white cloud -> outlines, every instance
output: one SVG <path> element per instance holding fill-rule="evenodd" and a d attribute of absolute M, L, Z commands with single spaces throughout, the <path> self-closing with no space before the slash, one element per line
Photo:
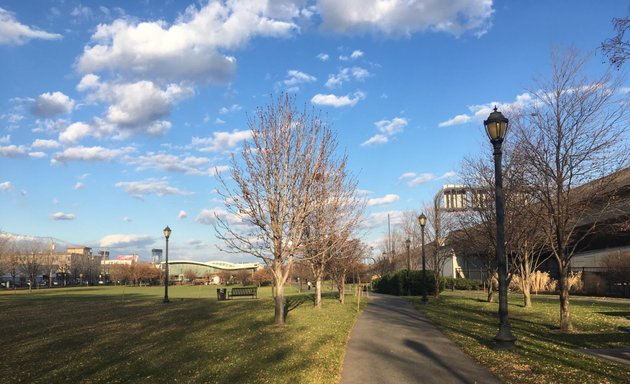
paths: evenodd
<path fill-rule="evenodd" d="M 488 118 L 489 115 L 493 110 L 495 106 L 504 113 L 509 114 L 523 109 L 535 103 L 535 101 L 529 93 L 525 92 L 516 96 L 514 101 L 508 103 L 496 102 L 496 101 L 483 104 L 472 105 L 468 106 L 470 114 L 461 114 L 438 124 L 439 127 L 443 127 L 462 124 L 472 121 L 479 123 Z"/>
<path fill-rule="evenodd" d="M 54 149 L 60 147 L 60 143 L 54 140 L 40 139 L 35 139 L 31 145 L 32 148 L 47 149 Z"/>
<path fill-rule="evenodd" d="M 237 104 L 233 104 L 232 106 L 228 107 L 222 107 L 219 111 L 220 114 L 228 114 L 237 112 L 241 110 L 242 108 L 243 107 Z"/>
<path fill-rule="evenodd" d="M 192 87 L 175 84 L 169 84 L 163 90 L 155 82 L 144 80 L 131 83 L 99 83 L 96 91 L 87 98 L 91 100 L 106 102 L 110 104 L 106 113 L 107 120 L 123 130 L 138 127 L 147 127 L 168 115 L 174 103 L 195 94 Z M 151 133 L 150 129 L 146 129 L 146 133 Z M 152 132 L 160 134 L 165 132 Z"/>
<path fill-rule="evenodd" d="M 384 212 L 376 212 L 370 213 L 367 219 L 363 221 L 361 225 L 363 229 L 373 229 L 387 224 L 389 218 L 392 224 L 396 225 L 400 223 L 402 218 L 402 211 L 386 211 Z"/>
<path fill-rule="evenodd" d="M 83 54 L 78 61 L 78 69 L 85 73 L 107 70 L 124 72 L 137 76 L 151 76 L 169 81 L 192 80 L 221 84 L 229 82 L 234 76 L 237 60 L 221 52 L 241 47 L 256 36 L 284 37 L 289 36 L 299 29 L 291 19 L 301 14 L 294 4 L 285 8 L 270 2 L 212 2 L 198 8 L 192 5 L 171 25 L 163 21 L 134 23 L 130 20 L 122 19 L 115 20 L 112 24 L 100 24 L 92 37 L 93 45 L 85 47 Z"/>
<path fill-rule="evenodd" d="M 76 190 L 84 189 L 85 186 L 84 183 L 80 182 L 77 182 L 74 187 L 75 191 Z"/>
<path fill-rule="evenodd" d="M 10 145 L 6 146 L 0 146 L 0 157 L 14 158 L 21 157 L 26 155 L 26 149 L 23 145 L 18 146 L 14 145 Z"/>
<path fill-rule="evenodd" d="M 398 179 L 400 180 L 409 178 L 413 178 L 416 177 L 416 173 L 414 172 L 405 172 L 407 173 L 403 173 Z"/>
<path fill-rule="evenodd" d="M 187 218 L 188 215 L 186 211 L 182 210 L 181 209 L 178 215 L 178 219 L 182 220 L 183 219 Z"/>
<path fill-rule="evenodd" d="M 383 144 L 388 142 L 388 137 L 384 135 L 380 134 L 376 134 L 361 144 L 361 146 L 367 146 L 379 144 Z"/>
<path fill-rule="evenodd" d="M 102 237 L 99 243 L 100 247 L 114 248 L 129 247 L 134 247 L 143 248 L 150 245 L 154 242 L 154 238 L 150 236 L 146 235 L 124 234 L 112 234 Z"/>
<path fill-rule="evenodd" d="M 238 225 L 243 224 L 243 218 L 237 215 L 231 213 L 222 208 L 217 207 L 210 209 L 203 209 L 197 216 L 195 220 L 196 222 L 209 225 L 215 225 L 217 222 L 217 218 L 229 224 L 234 225 Z"/>
<path fill-rule="evenodd" d="M 316 77 L 313 76 L 300 71 L 294 70 L 287 70 L 287 78 L 283 82 L 284 85 L 288 87 L 293 87 L 297 88 L 298 84 L 306 83 L 310 83 L 316 81 Z"/>
<path fill-rule="evenodd" d="M 457 172 L 453 171 L 450 171 L 446 172 L 442 175 L 437 178 L 438 179 L 443 179 L 450 178 L 458 176 Z"/>
<path fill-rule="evenodd" d="M 68 144 L 72 144 L 77 142 L 89 135 L 94 131 L 90 125 L 83 122 L 75 122 L 68 126 L 64 131 L 59 134 L 59 140 L 64 143 Z"/>
<path fill-rule="evenodd" d="M 352 59 L 356 59 L 362 57 L 364 54 L 365 53 L 359 50 L 355 50 L 355 52 L 354 50 L 350 56 Z"/>
<path fill-rule="evenodd" d="M 57 221 L 61 221 L 74 220 L 76 217 L 76 215 L 71 213 L 57 212 L 51 215 L 48 217 L 52 220 Z"/>
<path fill-rule="evenodd" d="M 0 183 L 0 191 L 4 192 L 12 190 L 13 186 L 11 182 L 10 181 L 7 181 Z"/>
<path fill-rule="evenodd" d="M 457 36 L 471 30 L 477 35 L 483 35 L 491 25 L 491 17 L 493 13 L 492 0 L 455 0 L 447 2 L 428 0 L 407 1 L 395 0 L 386 2 L 378 0 L 319 0 L 317 4 L 323 21 L 322 28 L 340 34 L 355 34 L 367 32 L 392 36 L 409 36 L 418 32 L 431 31 L 446 32 Z"/>
<path fill-rule="evenodd" d="M 84 91 L 92 89 L 97 89 L 100 85 L 100 77 L 94 74 L 89 73 L 83 76 L 76 88 L 79 91 Z"/>
<path fill-rule="evenodd" d="M 411 187 L 426 183 L 434 179 L 434 175 L 431 173 L 424 173 L 415 177 L 406 184 Z"/>
<path fill-rule="evenodd" d="M 362 146 L 366 146 L 379 144 L 383 144 L 388 142 L 390 138 L 403 131 L 408 124 L 408 120 L 404 118 L 397 117 L 391 120 L 381 120 L 374 123 L 377 129 L 380 133 L 373 136 L 369 139 L 361 144 Z"/>
<path fill-rule="evenodd" d="M 9 144 L 11 140 L 11 135 L 7 135 L 3 136 L 0 136 L 0 144 Z"/>
<path fill-rule="evenodd" d="M 193 193 L 170 186 L 166 180 L 147 179 L 142 181 L 124 182 L 119 182 L 115 184 L 116 187 L 120 187 L 127 193 L 135 197 L 142 197 L 145 195 L 153 194 L 161 197 L 167 195 L 192 195 Z"/>
<path fill-rule="evenodd" d="M 62 35 L 43 31 L 36 28 L 25 25 L 16 20 L 14 14 L 0 7 L 0 45 L 22 45 L 32 39 L 41 39 L 50 40 L 61 39 Z"/>
<path fill-rule="evenodd" d="M 43 158 L 47 156 L 48 155 L 44 152 L 38 151 L 34 152 L 29 152 L 28 156 L 31 158 Z"/>
<path fill-rule="evenodd" d="M 53 156 L 53 163 L 66 163 L 70 161 L 112 161 L 128 153 L 133 152 L 134 148 L 128 147 L 117 149 L 109 149 L 98 146 L 88 147 L 78 146 L 65 149 L 64 151 L 55 153 Z"/>
<path fill-rule="evenodd" d="M 224 165 L 219 165 L 212 168 L 212 175 L 215 176 L 216 176 L 221 173 L 228 171 L 230 168 L 230 166 Z"/>
<path fill-rule="evenodd" d="M 359 91 L 351 95 L 339 96 L 332 94 L 316 94 L 311 100 L 312 103 L 316 105 L 332 106 L 337 108 L 340 107 L 351 106 L 355 106 L 358 102 L 366 97 L 365 93 Z"/>
<path fill-rule="evenodd" d="M 126 216 L 124 217 L 123 217 L 122 221 L 125 222 L 131 222 L 132 220 L 132 219 Z"/>
<path fill-rule="evenodd" d="M 381 133 L 385 134 L 390 137 L 398 133 L 402 132 L 404 128 L 408 123 L 407 119 L 398 117 L 391 120 L 381 120 L 374 123 L 377 128 Z"/>
<path fill-rule="evenodd" d="M 317 56 L 317 57 L 320 61 L 325 62 L 329 60 L 329 55 L 324 53 L 319 53 Z"/>
<path fill-rule="evenodd" d="M 462 124 L 466 123 L 471 120 L 471 117 L 467 115 L 463 114 L 454 117 L 444 122 L 439 123 L 438 126 L 440 127 L 444 127 Z"/>
<path fill-rule="evenodd" d="M 339 56 L 339 58 L 342 62 L 343 61 L 355 60 L 363 56 L 364 54 L 362 51 L 358 50 L 354 50 L 351 54 L 350 56 L 343 55 Z"/>
<path fill-rule="evenodd" d="M 208 137 L 204 138 L 196 137 L 192 137 L 192 145 L 202 152 L 217 152 L 228 151 L 234 148 L 241 142 L 250 138 L 251 134 L 251 130 L 241 130 L 243 131 L 222 132 L 224 131 L 217 132 L 213 132 L 213 137 Z"/>
<path fill-rule="evenodd" d="M 353 67 L 351 68 L 343 68 L 336 74 L 329 75 L 329 77 L 325 85 L 325 86 L 329 88 L 333 88 L 342 87 L 343 83 L 349 81 L 353 79 L 356 80 L 361 81 L 370 76 L 369 71 L 363 68 L 359 67 Z"/>
<path fill-rule="evenodd" d="M 205 175 L 207 176 L 212 174 L 212 169 L 209 165 L 210 161 L 208 158 L 191 156 L 180 157 L 175 155 L 165 154 L 148 153 L 147 155 L 136 157 L 138 158 L 127 158 L 126 161 L 130 164 L 137 165 L 137 171 L 150 170 L 157 170 L 171 172 L 179 172 L 191 175 L 201 176 Z"/>
<path fill-rule="evenodd" d="M 367 204 L 369 206 L 381 205 L 390 204 L 399 200 L 400 198 L 398 195 L 394 194 L 388 194 L 384 196 L 385 197 L 368 199 Z"/>
<path fill-rule="evenodd" d="M 72 16 L 76 18 L 83 19 L 90 19 L 93 15 L 91 8 L 80 4 L 74 8 L 70 14 Z"/>
<path fill-rule="evenodd" d="M 51 93 L 44 93 L 38 96 L 31 107 L 31 112 L 36 116 L 46 118 L 54 117 L 59 114 L 66 114 L 71 112 L 74 107 L 75 102 L 66 95 L 59 91 Z"/>

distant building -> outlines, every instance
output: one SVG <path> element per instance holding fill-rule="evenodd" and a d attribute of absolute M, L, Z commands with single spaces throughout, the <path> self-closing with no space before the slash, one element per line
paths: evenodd
<path fill-rule="evenodd" d="M 176 260 L 174 261 L 169 261 L 169 280 L 183 281 L 184 277 L 184 274 L 190 271 L 194 272 L 196 278 L 203 279 L 208 279 L 216 281 L 215 277 L 222 272 L 233 272 L 241 270 L 250 270 L 252 273 L 263 267 L 259 262 L 242 263 L 234 263 L 223 261 L 215 261 L 203 262 L 187 260 Z M 165 264 L 163 261 L 161 264 L 163 269 Z"/>

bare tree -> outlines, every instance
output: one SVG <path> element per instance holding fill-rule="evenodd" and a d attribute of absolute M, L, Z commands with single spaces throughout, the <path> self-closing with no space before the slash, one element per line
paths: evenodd
<path fill-rule="evenodd" d="M 19 261 L 19 269 L 27 278 L 29 285 L 29 291 L 37 283 L 36 278 L 44 269 L 43 263 L 44 256 L 47 252 L 45 244 L 35 240 L 25 240 L 20 242 L 18 247 Z"/>
<path fill-rule="evenodd" d="M 616 35 L 613 37 L 604 41 L 601 46 L 603 53 L 608 57 L 611 64 L 619 68 L 623 65 L 630 55 L 630 43 L 624 33 L 630 28 L 630 18 L 626 17 L 613 19 L 613 24 Z"/>
<path fill-rule="evenodd" d="M 336 286 L 339 293 L 339 299 L 342 304 L 345 302 L 344 294 L 345 290 L 345 284 L 348 273 L 353 269 L 357 268 L 357 264 L 361 264 L 361 260 L 365 252 L 367 247 L 357 239 L 351 239 L 342 244 L 333 251 L 338 255 L 331 259 L 327 266 L 327 270 L 332 278 L 336 282 Z"/>
<path fill-rule="evenodd" d="M 306 219 L 301 246 L 300 259 L 304 261 L 310 265 L 315 281 L 315 306 L 321 308 L 322 281 L 328 265 L 334 258 L 346 258 L 344 250 L 350 237 L 357 227 L 363 210 L 364 202 L 356 197 L 356 189 L 357 181 L 348 175 L 346 169 L 347 158 L 343 158 L 338 161 L 334 160 L 334 152 L 336 148 L 336 141 L 332 137 L 323 148 L 325 152 L 320 155 L 322 162 L 321 172 L 315 175 L 314 184 L 310 191 L 312 195 L 310 202 L 309 213 Z"/>
<path fill-rule="evenodd" d="M 248 285 L 251 283 L 252 279 L 252 274 L 251 270 L 245 269 L 242 269 L 235 271 L 235 275 L 241 285 Z"/>
<path fill-rule="evenodd" d="M 538 222 L 545 231 L 546 242 L 558 264 L 559 272 L 560 306 L 560 330 L 569 333 L 572 327 L 569 299 L 569 284 L 570 262 L 582 240 L 594 231 L 611 206 L 610 185 L 615 182 L 615 175 L 602 177 L 628 165 L 628 156 L 623 147 L 624 136 L 628 126 L 628 100 L 623 100 L 618 91 L 620 83 L 612 78 L 610 71 L 595 79 L 588 79 L 583 74 L 586 59 L 570 48 L 565 52 L 553 51 L 550 78 L 539 81 L 535 90 L 531 91 L 534 102 L 513 127 L 523 153 L 527 154 L 524 165 L 527 169 L 530 184 L 535 191 L 534 195 L 542 207 Z"/>
<path fill-rule="evenodd" d="M 239 161 L 233 155 L 230 175 L 233 183 L 220 176 L 227 215 L 216 215 L 216 232 L 226 245 L 225 251 L 250 254 L 263 260 L 272 270 L 274 277 L 275 324 L 282 326 L 285 322 L 284 286 L 289 276 L 291 267 L 304 237 L 304 231 L 308 217 L 312 210 L 313 189 L 319 177 L 327 173 L 330 154 L 334 147 L 334 138 L 326 123 L 318 116 L 296 110 L 294 99 L 285 94 L 264 109 L 259 107 L 254 117 L 248 120 L 252 138 L 244 142 Z"/>
<path fill-rule="evenodd" d="M 10 237 L 0 231 L 0 277 L 4 275 L 9 269 L 9 263 L 8 263 L 11 247 Z"/>
<path fill-rule="evenodd" d="M 449 235 L 449 245 L 459 254 L 476 258 L 481 264 L 480 266 L 487 291 L 487 301 L 492 302 L 494 293 L 493 288 L 493 275 L 496 268 L 496 221 L 494 199 L 494 170 L 489 157 L 481 158 L 467 158 L 462 162 L 461 169 L 462 180 L 467 190 L 471 191 L 471 208 L 457 216 L 459 223 L 460 230 Z M 508 184 L 508 178 L 504 176 L 504 184 Z M 505 157 L 509 159 L 508 150 Z"/>
<path fill-rule="evenodd" d="M 447 238 L 449 234 L 457 228 L 457 214 L 446 212 L 441 206 L 442 193 L 438 193 L 434 198 L 433 205 L 423 208 L 428 219 L 427 223 L 429 228 L 425 253 L 427 268 L 432 272 L 434 280 L 434 296 L 438 299 L 440 292 L 440 277 L 442 276 L 444 267 L 447 261 L 452 258 L 452 249 L 447 246 Z"/>

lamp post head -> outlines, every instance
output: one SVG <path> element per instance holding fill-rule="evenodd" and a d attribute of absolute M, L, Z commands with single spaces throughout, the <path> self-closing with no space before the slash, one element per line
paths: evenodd
<path fill-rule="evenodd" d="M 169 239 L 170 236 L 172 231 L 171 230 L 168 225 L 166 228 L 164 228 L 163 232 L 166 239 Z"/>
<path fill-rule="evenodd" d="M 423 214 L 425 213 L 421 213 L 419 217 L 418 215 L 418 221 L 421 227 L 424 228 L 426 224 L 426 216 Z"/>
<path fill-rule="evenodd" d="M 490 114 L 487 120 L 484 120 L 484 125 L 488 136 L 491 142 L 502 142 L 504 139 L 507 132 L 509 120 L 499 111 L 498 111 L 496 105 L 494 109 Z"/>

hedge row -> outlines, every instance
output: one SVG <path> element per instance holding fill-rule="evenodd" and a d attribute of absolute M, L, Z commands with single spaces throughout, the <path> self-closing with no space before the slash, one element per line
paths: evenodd
<path fill-rule="evenodd" d="M 427 287 L 423 287 L 422 271 L 416 270 L 411 270 L 407 276 L 407 270 L 401 270 L 399 271 L 391 272 L 373 281 L 372 286 L 374 291 L 380 293 L 396 295 L 407 295 L 409 290 L 412 295 L 422 295 L 425 290 L 427 295 L 433 295 L 435 291 L 435 282 L 434 277 L 431 271 L 426 271 L 426 281 Z M 440 279 L 440 291 L 444 291 L 444 280 Z"/>
<path fill-rule="evenodd" d="M 443 278 L 445 286 L 450 289 L 454 287 L 454 289 L 459 290 L 480 290 L 484 288 L 483 282 L 481 280 L 475 279 L 456 278 L 448 277 Z"/>

